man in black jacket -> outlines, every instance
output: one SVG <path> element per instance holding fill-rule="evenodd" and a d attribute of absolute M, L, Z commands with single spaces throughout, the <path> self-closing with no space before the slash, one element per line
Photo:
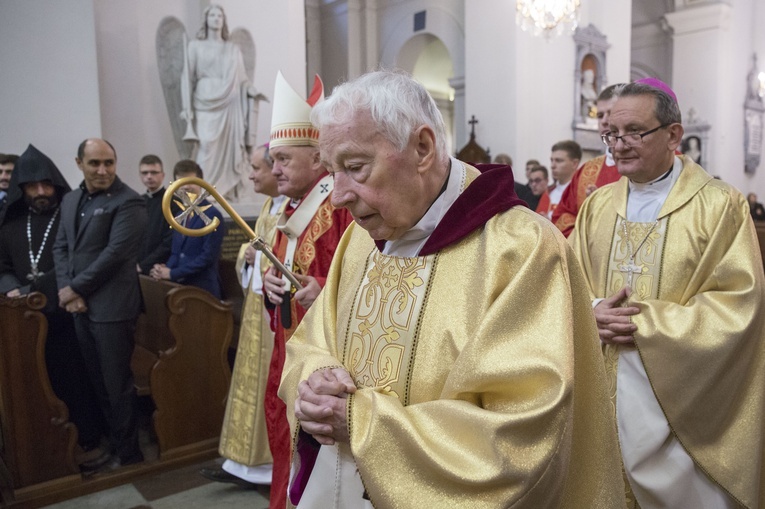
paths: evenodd
<path fill-rule="evenodd" d="M 146 203 L 148 222 L 138 259 L 138 272 L 147 276 L 154 264 L 165 264 L 170 256 L 172 240 L 172 231 L 163 215 L 161 206 L 165 190 L 163 183 L 165 176 L 161 159 L 157 155 L 149 154 L 142 157 L 139 163 L 139 174 L 142 182 L 147 190 L 143 197 Z"/>
<path fill-rule="evenodd" d="M 66 311 L 73 313 L 80 347 L 109 428 L 109 441 L 112 456 L 106 464 L 107 470 L 142 461 L 143 457 L 139 448 L 135 407 L 136 397 L 130 363 L 133 350 L 135 325 L 142 303 L 136 263 L 147 221 L 145 201 L 116 176 L 116 152 L 110 143 L 101 139 L 87 139 L 79 146 L 76 161 L 85 178 L 79 187 L 65 196 L 61 206 L 61 222 L 54 247 L 59 303 Z"/>

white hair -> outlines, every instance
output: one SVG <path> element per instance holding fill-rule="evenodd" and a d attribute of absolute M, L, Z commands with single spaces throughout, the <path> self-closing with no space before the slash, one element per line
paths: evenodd
<path fill-rule="evenodd" d="M 448 156 L 446 146 L 446 132 L 443 118 L 433 99 L 424 87 L 407 73 L 399 70 L 381 70 L 368 73 L 335 88 L 331 95 L 314 107 L 311 116 L 311 121 L 320 131 L 326 126 L 343 124 L 350 121 L 356 113 L 365 111 L 370 113 L 381 134 L 401 152 L 405 149 L 413 132 L 421 125 L 427 125 L 434 131 L 437 156 L 445 161 Z"/>

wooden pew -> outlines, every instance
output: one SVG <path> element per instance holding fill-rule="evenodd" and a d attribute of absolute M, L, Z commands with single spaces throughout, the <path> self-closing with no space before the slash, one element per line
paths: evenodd
<path fill-rule="evenodd" d="M 139 396 L 146 396 L 150 394 L 150 378 L 152 369 L 159 358 L 159 353 L 173 347 L 175 343 L 169 328 L 170 313 L 166 305 L 166 296 L 171 289 L 183 287 L 182 285 L 168 281 L 157 281 L 147 276 L 139 276 L 144 305 L 144 310 L 139 317 L 136 325 L 135 344 L 131 365 L 134 375 L 135 385 Z"/>
<path fill-rule="evenodd" d="M 77 438 L 77 429 L 68 419 L 68 410 L 65 404 L 57 398 L 50 385 L 45 360 L 45 344 L 47 333 L 47 320 L 41 311 L 45 305 L 46 297 L 38 292 L 17 298 L 0 297 L 0 417 L 3 439 L 2 462 L 7 472 L 0 479 L 9 475 L 13 490 L 80 473 L 73 456 Z M 9 486 L 4 486 L 4 498 L 8 498 Z"/>
<path fill-rule="evenodd" d="M 171 290 L 167 296 L 167 306 L 171 314 L 169 326 L 176 342 L 174 347 L 161 353 L 151 373 L 152 396 L 157 408 L 154 415 L 154 426 L 158 437 L 160 453 L 163 458 L 181 454 L 190 446 L 201 447 L 207 444 L 217 448 L 231 376 L 227 355 L 232 336 L 233 320 L 230 305 L 216 299 L 207 292 L 195 287 L 184 287 Z"/>
<path fill-rule="evenodd" d="M 134 354 L 133 363 L 137 387 L 145 376 L 149 379 L 143 392 L 150 393 L 155 404 L 154 427 L 158 439 L 161 459 L 169 459 L 206 450 L 216 450 L 231 376 L 227 356 L 233 328 L 231 305 L 218 300 L 204 290 L 191 286 L 184 286 L 140 276 L 146 309 L 136 333 L 136 351 L 142 353 Z M 149 373 L 138 373 L 150 363 Z"/>
<path fill-rule="evenodd" d="M 159 461 L 150 461 L 120 469 L 112 473 L 83 478 L 74 460 L 77 435 L 76 427 L 68 421 L 68 410 L 52 391 L 45 366 L 44 353 L 47 322 L 41 311 L 46 299 L 40 294 L 10 300 L 0 295 L 0 456 L 0 507 L 24 509 L 38 507 L 129 482 L 135 479 L 217 456 L 218 439 L 231 375 L 227 357 L 232 331 L 231 305 L 219 301 L 203 290 L 164 281 L 155 281 L 141 276 L 146 311 L 137 324 L 136 351 L 133 361 L 137 382 L 143 377 L 145 394 L 151 395 L 156 407 L 154 422 L 160 448 Z"/>

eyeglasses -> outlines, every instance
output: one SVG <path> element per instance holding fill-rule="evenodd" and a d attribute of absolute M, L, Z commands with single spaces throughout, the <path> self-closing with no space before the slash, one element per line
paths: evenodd
<path fill-rule="evenodd" d="M 625 147 L 630 148 L 638 147 L 642 145 L 643 136 L 644 137 L 672 124 L 668 123 L 659 126 L 656 128 L 640 133 L 632 133 L 619 136 L 610 133 L 601 135 L 602 142 L 609 147 L 615 147 L 618 140 L 621 140 Z"/>
<path fill-rule="evenodd" d="M 533 179 L 529 179 L 528 183 L 530 184 L 534 184 L 541 183 L 546 181 L 546 179 L 542 178 L 531 178 Z"/>

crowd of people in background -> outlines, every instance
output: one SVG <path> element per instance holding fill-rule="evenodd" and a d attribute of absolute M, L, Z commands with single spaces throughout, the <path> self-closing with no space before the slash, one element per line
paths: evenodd
<path fill-rule="evenodd" d="M 201 470 L 205 478 L 249 488 L 271 483 L 270 508 L 350 507 L 418 505 L 444 507 L 618 507 L 684 507 L 754 507 L 763 489 L 759 424 L 765 409 L 762 299 L 765 276 L 751 219 L 765 222 L 765 209 L 753 192 L 746 197 L 679 152 L 684 135 L 677 97 L 667 85 L 653 78 L 606 87 L 594 101 L 604 152 L 586 162 L 580 144 L 566 139 L 551 144 L 549 169 L 533 158 L 525 163 L 526 184 L 514 181 L 510 156 L 501 153 L 491 165 L 471 165 L 448 155 L 443 121 L 426 89 L 404 73 L 376 70 L 337 88 L 327 100 L 319 77 L 305 100 L 278 74 L 269 143 L 249 152 L 253 190 L 269 196 L 254 227 L 290 272 L 280 271 L 248 243 L 241 246 L 236 269 L 245 299 L 241 335 L 220 443 L 221 467 Z M 116 147 L 104 139 L 88 138 L 77 147 L 75 160 L 83 180 L 72 190 L 53 161 L 31 144 L 20 157 L 0 155 L 0 292 L 11 299 L 37 290 L 47 296 L 48 331 L 46 357 L 52 388 L 67 405 L 79 431 L 80 467 L 86 475 L 144 461 L 138 440 L 137 398 L 130 366 L 136 324 L 142 304 L 139 276 L 197 286 L 222 300 L 219 260 L 226 227 L 198 238 L 171 230 L 162 212 L 165 172 L 159 156 L 147 154 L 136 165 L 146 192 L 139 194 L 119 179 Z M 207 218 L 225 219 L 214 203 L 203 199 L 192 212 L 173 206 L 187 228 L 202 228 Z M 172 178 L 203 177 L 205 170 L 191 159 L 175 163 Z M 195 180 L 180 188 L 192 201 L 203 192 Z M 543 322 L 517 317 L 557 316 Z"/>

